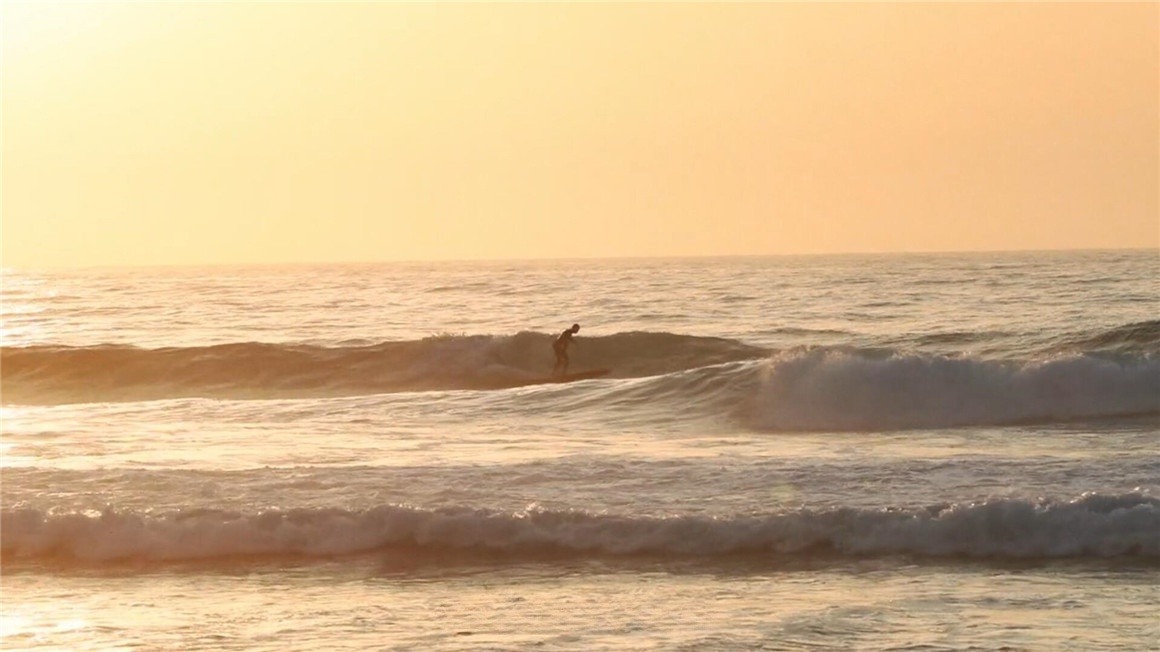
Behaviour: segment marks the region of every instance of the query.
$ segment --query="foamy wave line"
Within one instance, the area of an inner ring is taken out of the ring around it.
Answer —
[[[28,509],[3,511],[0,515],[0,549],[5,557],[94,561],[138,559],[160,561],[197,560],[242,556],[340,556],[404,547],[523,555],[541,552],[571,555],[674,555],[714,557],[742,554],[790,555],[816,551],[855,556],[904,554],[935,557],[960,556],[981,558],[1160,557],[1160,500],[1138,493],[1116,495],[1089,494],[1070,501],[994,499],[976,503],[941,505],[918,510],[845,508],[826,510],[802,510],[771,515],[715,518],[697,516],[653,517],[612,516],[576,511],[529,510],[515,514],[468,508],[429,510],[403,506],[384,506],[368,510],[314,509],[277,510],[250,514],[211,510],[189,510],[159,515],[126,511],[57,514]]]
[[[880,354],[843,348],[820,348],[786,351],[771,358],[756,394],[748,407],[748,420],[757,428],[777,430],[868,430],[966,426],[1033,422],[1038,423],[1160,413],[1160,359],[1144,356],[1116,359],[1085,355],[1070,355],[1024,362],[890,352]]]

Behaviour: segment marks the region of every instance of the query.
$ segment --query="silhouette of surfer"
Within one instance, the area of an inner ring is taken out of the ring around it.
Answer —
[[[563,331],[554,341],[552,345],[556,360],[552,375],[563,375],[567,373],[567,368],[570,361],[567,352],[568,347],[573,343],[573,335],[580,330],[579,324],[573,324],[570,328]]]

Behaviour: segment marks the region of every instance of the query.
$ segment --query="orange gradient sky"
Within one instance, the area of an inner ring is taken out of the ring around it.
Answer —
[[[10,266],[319,262],[395,260],[1160,247],[1160,4],[531,4],[239,3],[7,4],[3,8],[3,264]]]

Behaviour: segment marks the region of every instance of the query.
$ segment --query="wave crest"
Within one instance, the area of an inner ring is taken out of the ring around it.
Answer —
[[[1086,355],[1071,355],[1024,362],[832,348],[790,350],[774,356],[766,366],[755,396],[746,407],[745,417],[755,428],[788,431],[833,430],[850,431],[1056,422],[1070,420],[1160,413],[1160,360],[1148,356],[1119,360]]]
[[[1056,352],[1098,352],[1110,354],[1160,354],[1160,319],[1126,324],[1114,328],[1074,335],[1053,346],[1050,350]]]
[[[245,513],[191,509],[162,515],[110,510],[100,513],[53,514],[30,509],[2,511],[0,550],[5,557],[93,561],[128,560],[168,561],[293,555],[311,557],[348,555],[402,548],[506,554],[518,560],[535,554],[692,556],[706,558],[761,554],[788,556],[822,552],[844,556],[914,555],[920,557],[962,557],[1012,559],[1075,557],[1160,557],[1160,500],[1138,493],[1115,495],[1090,494],[1071,501],[1004,499],[912,509],[857,509],[801,510],[764,516],[712,517],[690,516],[660,517],[611,516],[578,511],[529,510],[515,514],[468,508],[429,510],[403,506],[384,506],[367,510],[307,509]]]

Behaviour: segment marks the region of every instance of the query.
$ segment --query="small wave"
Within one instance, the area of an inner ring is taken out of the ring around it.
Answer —
[[[1092,332],[1088,332],[1066,338],[1050,347],[1050,352],[1078,352],[1124,354],[1160,354],[1160,319],[1127,324],[1114,328]]]
[[[1061,356],[1037,361],[1008,361],[836,348],[815,348],[782,352],[770,360],[754,396],[744,408],[744,417],[754,428],[783,431],[874,430],[1053,422],[1160,413],[1160,360],[1145,356],[1122,361],[1086,355]]]
[[[302,344],[237,343],[211,346],[150,349],[113,345],[85,347],[43,346],[0,348],[0,361],[5,403],[56,403],[194,397],[231,398],[285,398],[372,394],[385,392],[461,389],[496,389],[529,384],[546,378],[553,366],[550,334],[524,332],[510,336],[472,335],[441,335],[418,340],[380,343],[371,345],[330,347]],[[614,377],[639,377],[764,356],[769,351],[727,339],[660,333],[633,332],[604,336],[577,338],[573,354],[573,371],[595,368],[612,368]]]
[[[515,514],[472,508],[425,509],[392,505],[365,510],[297,509],[246,513],[193,509],[158,515],[128,511],[56,514],[30,509],[5,509],[0,516],[0,550],[5,558],[98,561],[125,560],[169,561],[282,556],[331,557],[407,548],[501,553],[518,560],[545,553],[568,556],[645,555],[721,558],[737,555],[791,556],[818,553],[852,556],[912,555],[918,557],[957,557],[1005,559],[1160,557],[1160,501],[1139,493],[1115,495],[1090,494],[1068,501],[1005,499],[913,509],[808,509],[761,516],[711,517],[693,516],[653,517],[601,515],[580,511],[529,510]]]

